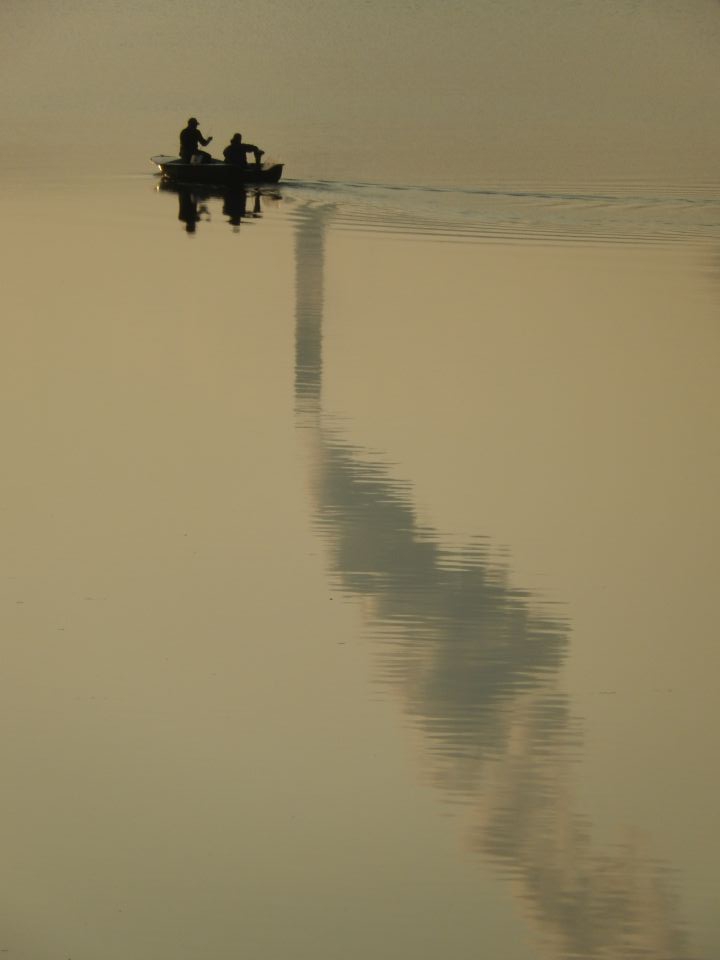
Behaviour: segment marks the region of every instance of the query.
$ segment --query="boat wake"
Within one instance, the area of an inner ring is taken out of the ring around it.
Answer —
[[[349,182],[288,180],[283,185],[284,198],[292,203],[334,205],[334,228],[390,234],[420,234],[451,242],[497,242],[600,243],[659,244],[720,242],[720,184],[700,184],[676,186],[634,183],[604,184],[587,191],[557,188],[545,189],[535,186],[484,186],[473,188],[406,186]]]

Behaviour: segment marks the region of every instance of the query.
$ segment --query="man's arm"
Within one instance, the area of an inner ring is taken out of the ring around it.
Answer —
[[[254,155],[255,163],[259,164],[264,151],[260,149],[260,148],[253,144],[244,144],[245,151],[249,153],[251,151]]]

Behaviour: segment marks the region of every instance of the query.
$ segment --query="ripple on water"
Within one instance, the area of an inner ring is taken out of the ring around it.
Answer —
[[[441,241],[470,242],[539,242],[559,244],[602,244],[663,245],[679,243],[701,244],[720,240],[720,184],[705,183],[669,185],[633,181],[597,184],[587,189],[529,184],[485,185],[470,188],[407,186],[357,183],[288,181],[284,186],[288,199],[333,207],[333,226],[339,230],[419,237]]]

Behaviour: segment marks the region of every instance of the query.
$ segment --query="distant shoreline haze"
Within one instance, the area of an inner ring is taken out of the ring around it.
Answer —
[[[5,132],[0,158],[5,163],[71,164],[87,171],[98,165],[119,172],[144,172],[147,156],[177,150],[177,132],[190,114],[198,116],[217,152],[237,128],[286,163],[293,177],[431,183],[536,177],[577,182],[644,174],[680,179],[713,175],[720,137],[715,119],[719,98],[720,6],[707,0],[687,6],[669,0],[586,2],[457,3],[440,7],[428,0],[394,3],[314,2],[300,8],[275,1],[247,10],[228,0],[210,0],[200,8],[191,2],[110,4],[101,0],[73,0],[58,7],[39,0],[6,0],[0,11],[0,81],[5,94],[2,110]]]

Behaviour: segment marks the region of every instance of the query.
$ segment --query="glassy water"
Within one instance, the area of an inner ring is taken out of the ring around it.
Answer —
[[[712,200],[487,193],[294,182],[238,196],[162,189],[154,176],[15,181],[6,210],[4,357],[3,595],[3,951],[16,957],[377,956],[436,956],[713,958],[717,944],[715,639],[718,282]]]
[[[717,4],[548,2],[354,4],[314,0],[300,12],[277,0],[250,12],[227,0],[108,3],[7,1],[0,12],[0,75],[4,91],[3,363],[2,590],[0,952],[18,960],[282,958],[577,960],[712,960],[719,955],[716,645],[720,180],[716,170]],[[163,188],[145,158],[174,150],[177,130],[195,112],[216,153],[237,127],[287,164],[283,184],[239,193]]]

